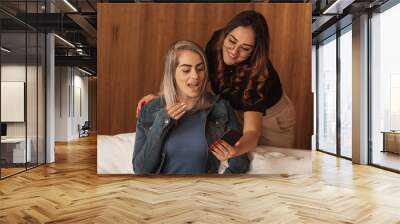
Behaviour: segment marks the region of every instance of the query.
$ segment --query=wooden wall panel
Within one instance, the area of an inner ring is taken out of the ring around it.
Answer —
[[[98,132],[97,131],[97,78],[95,77],[90,77],[88,81],[89,105],[89,109],[88,107],[89,113],[90,131],[94,133]]]
[[[260,12],[266,17],[271,35],[271,47],[270,51],[271,59],[279,74],[284,87],[290,98],[294,101],[297,113],[296,142],[296,148],[310,148],[312,131],[313,126],[311,84],[311,4],[268,4],[264,3],[226,4],[163,4],[147,3],[121,4],[103,3],[98,5],[98,102],[98,133],[108,135],[135,131],[135,111],[138,100],[147,93],[158,93],[162,74],[163,59],[169,45],[174,41],[184,39],[192,40],[204,46],[214,31],[222,27],[235,15],[243,10],[254,9]]]

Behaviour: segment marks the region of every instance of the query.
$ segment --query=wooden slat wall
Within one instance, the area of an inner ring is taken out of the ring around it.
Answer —
[[[169,45],[174,41],[182,39],[192,40],[204,46],[214,31],[222,27],[235,15],[243,10],[254,9],[262,13],[266,17],[270,30],[271,42],[270,57],[279,74],[286,91],[295,104],[297,115],[296,140],[295,148],[310,148],[313,123],[313,103],[311,91],[311,4],[269,4],[265,3],[227,4],[163,4],[147,3],[121,4],[103,3],[98,5],[98,129],[98,133],[109,135],[135,131],[135,111],[138,100],[146,94],[158,92],[162,74],[163,59]]]

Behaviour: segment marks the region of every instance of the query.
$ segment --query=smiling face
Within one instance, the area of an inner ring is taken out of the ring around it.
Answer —
[[[205,76],[205,66],[201,56],[198,54],[190,50],[181,50],[177,52],[178,64],[175,71],[175,81],[179,100],[184,102],[190,100],[198,98],[203,88],[203,84]]]
[[[255,35],[253,29],[249,27],[238,26],[229,33],[225,38],[223,42],[223,46],[222,50],[224,63],[228,65],[232,65],[240,63],[244,61],[249,58],[254,48],[255,42]]]

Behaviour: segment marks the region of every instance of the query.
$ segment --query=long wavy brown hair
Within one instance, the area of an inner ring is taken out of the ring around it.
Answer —
[[[264,93],[265,81],[268,77],[270,72],[274,69],[269,59],[269,33],[267,23],[263,15],[253,10],[248,11],[243,11],[235,16],[225,27],[223,27],[217,40],[211,48],[213,57],[210,61],[214,62],[212,72],[215,72],[219,89],[233,93],[237,93],[241,90],[243,91],[242,100],[243,103],[251,105],[265,99]],[[223,60],[222,51],[224,40],[230,32],[239,26],[252,28],[255,35],[255,44],[251,55],[244,61],[235,65],[235,73],[230,77],[225,77],[224,75],[225,65]]]

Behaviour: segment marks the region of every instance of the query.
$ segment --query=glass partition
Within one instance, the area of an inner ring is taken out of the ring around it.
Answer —
[[[352,158],[352,31],[350,26],[344,30],[340,37],[340,154],[345,157]]]
[[[318,144],[317,149],[336,154],[336,90],[336,36],[333,36],[318,46],[318,57],[317,61],[318,65],[318,102]]]
[[[27,85],[27,70],[26,59],[27,61],[26,40],[26,32],[10,32],[8,33],[2,32],[1,37],[1,91],[1,122],[3,126],[3,130],[1,142],[1,176],[4,177],[26,170],[26,162],[30,162],[31,152],[29,149],[30,141],[27,141],[26,103]]]
[[[45,162],[45,61],[46,57],[45,46],[45,34],[26,24],[17,18],[23,16],[27,13],[40,13],[45,12],[43,8],[45,1],[1,1],[0,6],[6,11],[0,11],[0,36],[1,54],[0,59],[1,73],[0,77],[1,103],[0,107],[1,113],[1,133],[2,137],[0,147],[0,178],[4,178],[11,175],[21,172]]]
[[[381,13],[375,14],[371,19],[371,46],[372,58],[371,69],[371,109],[370,114],[371,118],[371,128],[372,152],[371,159],[373,164],[400,171],[400,102],[399,98],[400,94],[400,66],[398,54],[400,51],[400,34],[398,30],[398,23],[400,20],[400,4],[399,4]]]

